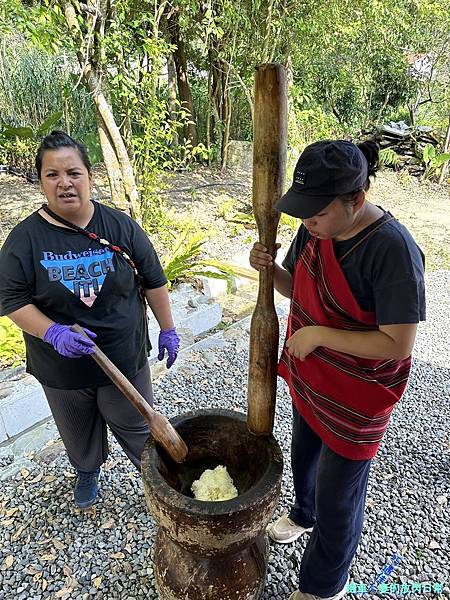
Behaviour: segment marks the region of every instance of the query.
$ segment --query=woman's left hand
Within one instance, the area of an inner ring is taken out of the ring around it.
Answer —
[[[320,326],[306,326],[296,331],[286,342],[286,347],[289,353],[302,361],[319,346],[321,345],[319,339]]]
[[[159,348],[158,360],[163,360],[166,350],[168,355],[168,359],[166,364],[167,368],[170,368],[176,360],[178,354],[180,342],[178,335],[177,335],[175,327],[169,329],[160,331],[158,343]]]

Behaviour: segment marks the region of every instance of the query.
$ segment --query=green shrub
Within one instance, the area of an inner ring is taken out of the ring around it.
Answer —
[[[5,123],[16,126],[24,124],[36,130],[50,114],[61,112],[63,116],[57,126],[66,130],[77,139],[84,140],[85,135],[96,130],[95,107],[88,90],[82,85],[77,85],[79,78],[77,58],[69,52],[65,51],[54,54],[48,52],[27,41],[17,32],[4,35],[0,63],[0,72],[4,74],[0,79],[0,113]]]
[[[225,193],[220,195],[217,199],[218,203],[217,212],[218,210],[218,216],[226,220],[228,219],[231,214],[235,211],[235,199],[227,194]]]
[[[340,132],[339,125],[335,116],[318,106],[314,106],[304,109],[295,108],[293,116],[291,115],[289,131],[289,147],[294,148],[299,153],[309,144],[321,139],[332,139],[338,137]]]
[[[422,160],[425,166],[424,178],[430,179],[439,174],[442,167],[446,162],[450,161],[450,153],[438,153],[435,147],[431,144],[427,143],[424,147],[422,153]]]
[[[35,129],[30,123],[25,126],[13,127],[0,122],[0,161],[26,171],[33,169],[36,154],[41,138],[47,134],[58,123],[62,116],[62,112],[56,112],[47,116],[41,124]]]
[[[293,216],[289,215],[285,213],[281,213],[279,223],[280,227],[284,226],[293,232],[297,231],[300,225],[300,220]]]
[[[25,357],[25,347],[21,330],[8,318],[4,316],[5,317],[0,317],[0,363],[2,367],[9,366],[16,366],[22,363]]]

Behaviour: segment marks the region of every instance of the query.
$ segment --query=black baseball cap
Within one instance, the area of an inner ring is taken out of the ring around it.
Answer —
[[[292,187],[280,199],[275,206],[277,210],[298,218],[310,218],[321,211],[339,195],[363,189],[368,177],[368,164],[364,155],[356,145],[350,142],[342,140],[324,140],[313,143],[305,148],[298,161],[294,171]]]

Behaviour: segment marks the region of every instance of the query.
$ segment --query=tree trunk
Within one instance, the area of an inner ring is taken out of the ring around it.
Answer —
[[[185,126],[185,130],[184,134],[186,139],[190,141],[194,148],[197,144],[197,131],[195,121],[192,94],[190,88],[187,70],[187,60],[184,43],[182,39],[178,19],[178,12],[174,11],[168,16],[167,23],[171,42],[175,47],[173,54],[175,64],[180,102],[182,107],[188,111],[190,115],[189,123]]]
[[[261,57],[261,63],[266,63],[269,59],[269,55],[274,51],[269,51],[269,47],[271,38],[272,20],[272,14],[273,10],[274,0],[270,0],[268,4],[266,17],[265,22],[265,26],[263,42],[263,47]]]
[[[446,134],[446,138],[444,143],[443,152],[446,153],[449,151],[450,147],[450,114],[449,116],[449,121]],[[439,184],[442,184],[446,176],[448,169],[449,161],[448,161],[443,164],[442,168],[441,173],[438,180]]]
[[[293,73],[292,58],[289,54],[286,59],[286,76],[287,98],[287,107],[288,129],[288,136],[294,143],[299,140],[300,136],[300,132],[299,128],[295,114],[295,109],[293,101],[293,97],[291,91],[293,87],[294,82]]]
[[[70,114],[68,98],[66,92],[63,92],[63,113],[65,130],[69,136],[71,134],[70,119]],[[63,71],[65,76],[69,71],[69,67],[67,59],[66,51],[63,51]]]
[[[224,126],[222,138],[222,171],[226,170],[227,163],[229,139],[230,137],[230,132],[232,109],[230,96],[229,83],[230,68],[228,63],[225,68],[225,63],[223,63],[226,73],[223,74],[224,79],[223,90],[223,114]]]
[[[96,109],[100,140],[105,161],[110,161],[107,166],[107,170],[113,202],[120,208],[125,207],[131,216],[139,222],[141,218],[140,200],[136,185],[133,168],[125,145],[113,115],[112,109],[107,100],[101,82],[101,72],[95,65],[93,57],[101,55],[101,48],[91,48],[89,53],[86,57],[82,51],[83,45],[83,35],[77,19],[77,13],[70,2],[64,2],[63,6],[65,18],[76,48],[78,48],[77,55],[83,78],[92,96]],[[120,178],[111,175],[117,167],[118,164]],[[104,22],[105,16],[94,13],[93,19],[102,18]],[[112,157],[111,149],[115,156],[115,161]],[[99,25],[94,20],[94,25]],[[97,30],[98,36],[102,35]],[[121,190],[116,189],[120,185]]]
[[[220,162],[223,169],[224,167],[224,155],[226,148],[225,141],[227,125],[227,120],[229,115],[227,103],[227,93],[227,73],[230,71],[228,65],[218,57],[218,53],[217,40],[212,39],[211,61],[212,83],[212,101],[214,129],[213,129],[215,140],[218,144],[220,138]]]
[[[134,164],[134,151],[131,120],[130,116],[131,110],[128,97],[126,94],[122,93],[120,97],[121,110],[123,119],[120,129],[123,133],[123,138],[130,161]],[[116,55],[118,71],[124,73],[130,72],[131,68],[126,65],[122,46],[119,47]],[[117,24],[117,14],[115,2],[111,2],[109,5],[110,17],[111,21],[115,21]]]
[[[101,118],[117,160],[119,166],[125,194],[125,203],[132,218],[139,221],[141,217],[140,210],[140,200],[136,185],[133,168],[126,148],[117,125],[115,122],[112,110],[99,86],[98,80],[92,68],[92,65],[88,64],[85,68],[85,79],[92,96],[98,112]]]
[[[131,109],[127,94],[121,94],[120,100],[123,118],[121,129],[123,133],[123,138],[127,151],[129,159],[133,164],[135,158],[133,140],[131,118],[130,119]],[[123,53],[120,50],[117,56],[117,61],[120,71],[125,72],[128,70],[125,64]]]
[[[210,58],[211,88],[210,94],[211,122],[211,139],[213,144],[217,144],[220,133],[221,117],[221,80],[220,71],[214,57],[216,53],[212,48],[209,52]]]
[[[124,187],[119,163],[110,139],[107,130],[99,113],[97,111],[97,126],[104,163],[107,173],[111,195],[111,200],[114,206],[120,210],[127,211],[127,205],[125,199]]]
[[[173,123],[177,121],[177,109],[176,76],[176,71],[173,57],[170,53],[167,58],[168,78],[168,97],[169,111],[170,119]],[[178,147],[179,143],[178,133],[176,126],[173,126],[173,130],[172,143],[174,147]]]
[[[208,152],[208,166],[211,166],[211,155],[210,151],[211,147],[211,120],[212,116],[211,114],[212,100],[213,102],[212,95],[212,83],[211,68],[211,64],[209,61],[208,78],[208,97],[206,119],[206,145]]]
[[[234,74],[238,80],[241,86],[247,100],[249,107],[251,117],[252,125],[254,121],[254,106],[253,99],[251,91],[245,83],[244,81],[236,69],[233,70]]]

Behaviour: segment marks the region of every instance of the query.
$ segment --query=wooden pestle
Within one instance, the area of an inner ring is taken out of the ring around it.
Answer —
[[[187,457],[188,449],[185,443],[165,416],[154,410],[123,374],[107,357],[100,349],[99,347],[94,344],[94,348],[95,352],[91,356],[108,376],[116,386],[127,398],[146,420],[149,426],[150,431],[154,438],[165,450],[175,462],[180,463]],[[70,328],[74,331],[88,337],[80,325],[75,324]]]
[[[253,210],[258,228],[259,240],[268,250],[270,254],[274,255],[279,214],[274,207],[283,192],[286,161],[287,115],[286,78],[284,67],[279,64],[263,64],[256,68],[254,91],[253,158]],[[279,332],[278,319],[274,304],[274,290],[273,286],[274,268],[271,267],[259,272],[259,288],[256,306],[251,320],[248,388],[248,409],[247,424],[250,431],[257,435],[270,435],[273,429],[276,395],[276,386]]]

